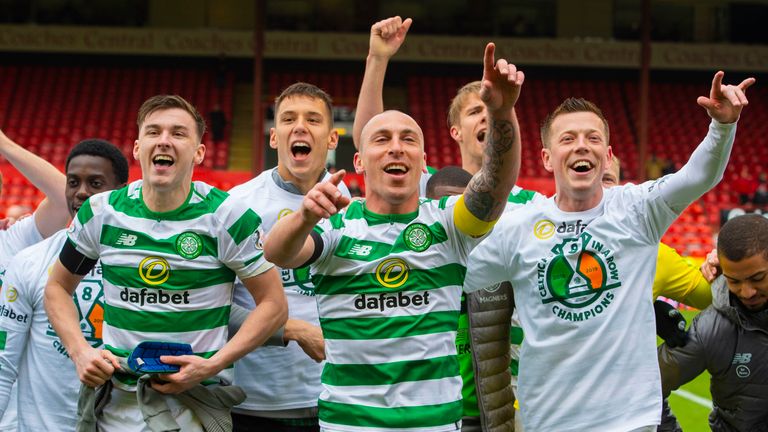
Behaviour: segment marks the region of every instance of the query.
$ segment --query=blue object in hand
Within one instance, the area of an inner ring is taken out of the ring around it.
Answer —
[[[165,342],[153,341],[145,341],[138,344],[131,353],[128,358],[128,366],[134,371],[139,374],[172,373],[180,371],[180,366],[176,365],[167,364],[160,361],[160,357],[165,355],[170,356],[193,355],[192,347],[186,343]]]

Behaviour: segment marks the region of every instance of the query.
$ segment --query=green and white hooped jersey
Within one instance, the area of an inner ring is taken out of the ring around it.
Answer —
[[[227,329],[235,276],[243,279],[255,276],[273,267],[263,257],[259,216],[244,204],[233,199],[226,193],[201,182],[193,182],[187,202],[174,211],[159,213],[148,210],[141,197],[142,180],[138,180],[122,189],[95,195],[84,203],[68,231],[69,240],[84,256],[100,260],[102,265],[105,303],[103,337],[106,348],[120,355],[126,355],[141,341],[151,340],[189,343],[197,355],[211,357],[227,342]],[[134,380],[116,375],[118,382],[130,390]],[[227,370],[220,378],[231,381],[231,370]]]
[[[273,411],[316,407],[321,388],[320,378],[323,365],[310,358],[297,343],[291,343],[286,346],[264,346],[249,353],[235,363],[235,384],[243,388],[248,398],[233,410],[239,413],[249,413],[253,411]],[[266,236],[277,221],[300,208],[304,195],[287,190],[274,180],[276,168],[262,172],[259,176],[228,191],[232,197],[251,206],[262,218],[262,229]],[[309,272],[307,267],[299,269],[279,269],[291,317],[319,326],[318,314],[314,288],[309,277]],[[256,307],[253,296],[238,280],[235,285],[234,302],[250,310]],[[350,197],[348,189],[341,182],[339,189],[344,196]],[[331,175],[326,173],[323,182]]]
[[[465,262],[470,251],[479,241],[459,232],[454,222],[454,207],[457,196],[438,201],[422,200],[417,212],[400,215],[378,215],[365,210],[364,202],[355,201],[342,212],[318,226],[323,244],[322,253],[311,267],[323,334],[326,341],[326,362],[321,379],[323,387],[319,403],[320,427],[329,431],[454,431],[459,429],[462,415],[461,381],[456,354],[455,341],[462,285],[466,271]]]

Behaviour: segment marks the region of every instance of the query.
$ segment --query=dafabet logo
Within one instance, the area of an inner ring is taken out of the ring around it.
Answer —
[[[578,237],[565,239],[552,248],[553,255],[542,259],[537,265],[537,280],[538,290],[543,304],[551,306],[552,313],[561,319],[574,322],[585,321],[602,313],[609,307],[615,295],[610,291],[621,286],[618,269],[613,252],[602,242],[593,238],[591,234],[584,232]]]

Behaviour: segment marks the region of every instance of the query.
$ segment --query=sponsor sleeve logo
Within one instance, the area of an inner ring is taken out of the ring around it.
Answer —
[[[139,275],[142,280],[149,285],[156,286],[165,283],[168,279],[170,275],[170,267],[168,261],[161,257],[151,256],[145,258],[140,262],[138,270]]]
[[[378,283],[387,288],[393,289],[398,288],[405,284],[408,278],[410,269],[407,263],[402,258],[390,258],[382,261],[377,267],[375,271],[375,276]]]
[[[260,228],[257,228],[252,235],[252,240],[253,238],[254,245],[257,250],[263,250],[263,236]]]
[[[175,244],[177,253],[184,258],[189,260],[194,259],[201,255],[203,248],[203,243],[201,237],[197,234],[193,232],[184,232],[178,236]]]

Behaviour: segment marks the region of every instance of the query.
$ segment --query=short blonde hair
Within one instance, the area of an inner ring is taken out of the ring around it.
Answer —
[[[467,98],[470,94],[477,94],[479,95],[481,87],[481,81],[474,81],[465,85],[459,89],[456,95],[452,100],[449,108],[447,120],[448,122],[448,126],[450,127],[459,124],[461,112],[466,102]]]

